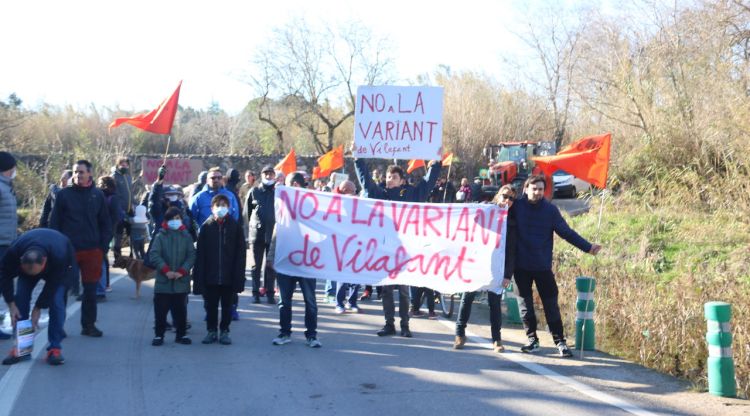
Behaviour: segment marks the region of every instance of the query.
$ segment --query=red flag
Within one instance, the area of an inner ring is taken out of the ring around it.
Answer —
[[[171,96],[161,102],[161,104],[155,109],[146,114],[141,114],[130,117],[117,118],[110,124],[109,129],[111,129],[125,123],[130,124],[142,130],[158,134],[170,134],[178,105],[179,95],[182,81],[181,80],[176,89]]]
[[[418,159],[420,160],[410,160],[410,161],[407,168],[407,173],[410,174],[415,170],[421,167],[425,167],[425,165],[424,160]]]
[[[314,166],[316,167],[313,167],[312,178],[313,180],[321,178],[322,176],[320,175],[321,171],[319,167],[318,166]]]
[[[538,157],[533,159],[536,163],[546,174],[550,175],[559,169],[563,170],[600,188],[605,188],[608,175],[611,141],[611,132],[602,135],[585,137],[565,147],[554,156]]]
[[[452,164],[453,156],[453,152],[448,152],[443,155],[442,164],[442,166],[449,166]]]
[[[280,171],[287,175],[296,171],[297,170],[296,159],[296,154],[293,148],[292,148],[286,157],[280,161],[274,168],[276,171]]]
[[[318,158],[319,176],[317,177],[327,177],[336,170],[341,168],[344,166],[343,149],[343,145],[342,145],[335,148],[331,151],[325,154]]]

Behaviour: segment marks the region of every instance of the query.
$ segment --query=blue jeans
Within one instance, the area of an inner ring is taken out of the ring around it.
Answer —
[[[336,296],[336,290],[337,282],[335,281],[330,280],[326,280],[325,287],[324,291],[325,289],[326,296]]]
[[[348,302],[352,307],[356,307],[358,298],[359,284],[339,283],[337,285],[336,298],[336,302],[337,306],[343,308],[344,306],[344,300],[346,299],[347,289],[349,292]]]
[[[65,301],[66,287],[59,283],[50,294],[51,298],[49,301],[49,312],[48,335],[49,343],[48,350],[53,348],[60,349],[64,331],[63,329],[66,315]],[[20,320],[25,320],[29,319],[30,309],[30,303],[33,290],[39,281],[40,277],[33,277],[25,276],[17,278],[17,286],[14,300],[20,314]],[[45,282],[45,289],[47,284]]]
[[[294,277],[278,273],[277,278],[280,293],[281,303],[279,310],[280,316],[280,334],[290,336],[292,332],[291,330],[292,310],[292,298],[298,282],[302,292],[305,305],[305,325],[306,329],[305,334],[306,338],[315,338],[317,335],[317,305],[315,295],[316,279],[308,278]]]
[[[106,257],[102,264],[102,272],[100,280],[97,284],[96,291],[96,296],[105,296],[106,294],[107,279],[106,277],[108,273],[108,261]]]

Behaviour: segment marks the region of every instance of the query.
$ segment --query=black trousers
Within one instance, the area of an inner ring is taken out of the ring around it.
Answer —
[[[231,322],[231,315],[234,296],[234,292],[232,286],[227,286],[209,285],[205,287],[203,296],[205,309],[207,314],[207,331],[217,331],[217,326],[222,331],[229,331],[229,327]],[[221,321],[219,325],[218,321],[218,310],[220,305],[221,307]]]
[[[174,294],[162,293],[155,293],[154,296],[155,334],[158,337],[163,337],[165,333],[167,321],[167,314],[171,312],[177,339],[185,336],[186,332],[187,310],[187,293],[178,293]]]
[[[532,291],[532,284],[535,283],[540,297],[542,301],[545,317],[554,341],[556,343],[565,341],[564,330],[558,302],[558,288],[556,283],[554,274],[551,270],[543,271],[529,271],[516,269],[514,272],[514,278],[521,298],[520,311],[528,339],[537,338],[537,320],[534,309]]]
[[[257,241],[252,243],[254,263],[251,269],[251,274],[253,282],[252,292],[254,296],[260,296],[260,281],[261,269],[263,266],[263,262],[271,245],[265,243],[264,241]],[[271,297],[275,294],[275,273],[271,267],[266,267],[264,275],[264,287],[266,291],[266,296]]]
[[[435,291],[431,289],[424,287],[411,287],[412,293],[411,292],[412,307],[412,311],[418,311],[420,310],[423,298],[423,295],[426,296],[426,301],[429,312],[434,312],[435,306]]]
[[[490,309],[491,337],[493,341],[501,341],[501,324],[502,320],[501,303],[501,296],[493,292],[488,292],[488,302]],[[458,318],[456,322],[456,330],[455,332],[457,336],[465,336],[465,329],[470,318],[472,308],[472,304],[476,296],[477,292],[464,292],[462,296],[458,314]]]
[[[91,325],[94,325],[97,320],[96,290],[98,283],[82,283],[83,289],[81,305],[81,325],[85,328]]]

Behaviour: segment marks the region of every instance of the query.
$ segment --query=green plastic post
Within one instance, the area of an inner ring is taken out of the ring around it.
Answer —
[[[593,317],[595,308],[594,293],[595,285],[595,279],[591,277],[580,276],[576,278],[576,288],[578,292],[578,298],[576,304],[577,313],[576,322],[575,349],[591,350],[595,350],[595,326]]]
[[[521,324],[522,322],[518,300],[513,291],[513,285],[512,281],[508,288],[506,289],[504,298],[507,310],[507,322],[515,324]]]
[[[725,397],[736,397],[736,384],[733,358],[732,354],[731,313],[731,304],[723,302],[709,302],[704,305],[705,317],[707,321],[707,329],[706,338],[708,345],[709,356],[707,361],[709,392],[714,395]]]

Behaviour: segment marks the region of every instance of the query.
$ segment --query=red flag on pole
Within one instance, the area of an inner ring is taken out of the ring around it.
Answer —
[[[420,160],[410,160],[408,164],[407,170],[407,174],[410,174],[415,170],[421,167],[425,167],[425,165],[424,160],[418,159]]]
[[[344,166],[343,149],[343,145],[337,147],[323,155],[318,158],[318,162],[319,172],[318,170],[319,177],[327,177],[336,170],[341,168]]]
[[[561,169],[574,176],[584,180],[602,189],[606,186],[610,156],[611,132],[596,136],[589,136],[572,143],[553,156],[539,157],[533,159],[540,168],[548,175],[552,175],[556,170]]]
[[[178,105],[179,95],[182,81],[181,80],[176,89],[171,96],[161,102],[161,104],[155,109],[146,114],[141,114],[129,117],[117,118],[110,124],[109,129],[120,126],[122,124],[130,124],[139,129],[157,134],[170,134]]]
[[[296,154],[293,148],[292,148],[286,157],[279,162],[275,167],[275,170],[280,171],[286,175],[295,172],[297,169],[296,158]]]
[[[443,155],[442,164],[442,166],[449,166],[452,164],[453,156],[453,152],[448,152]]]

